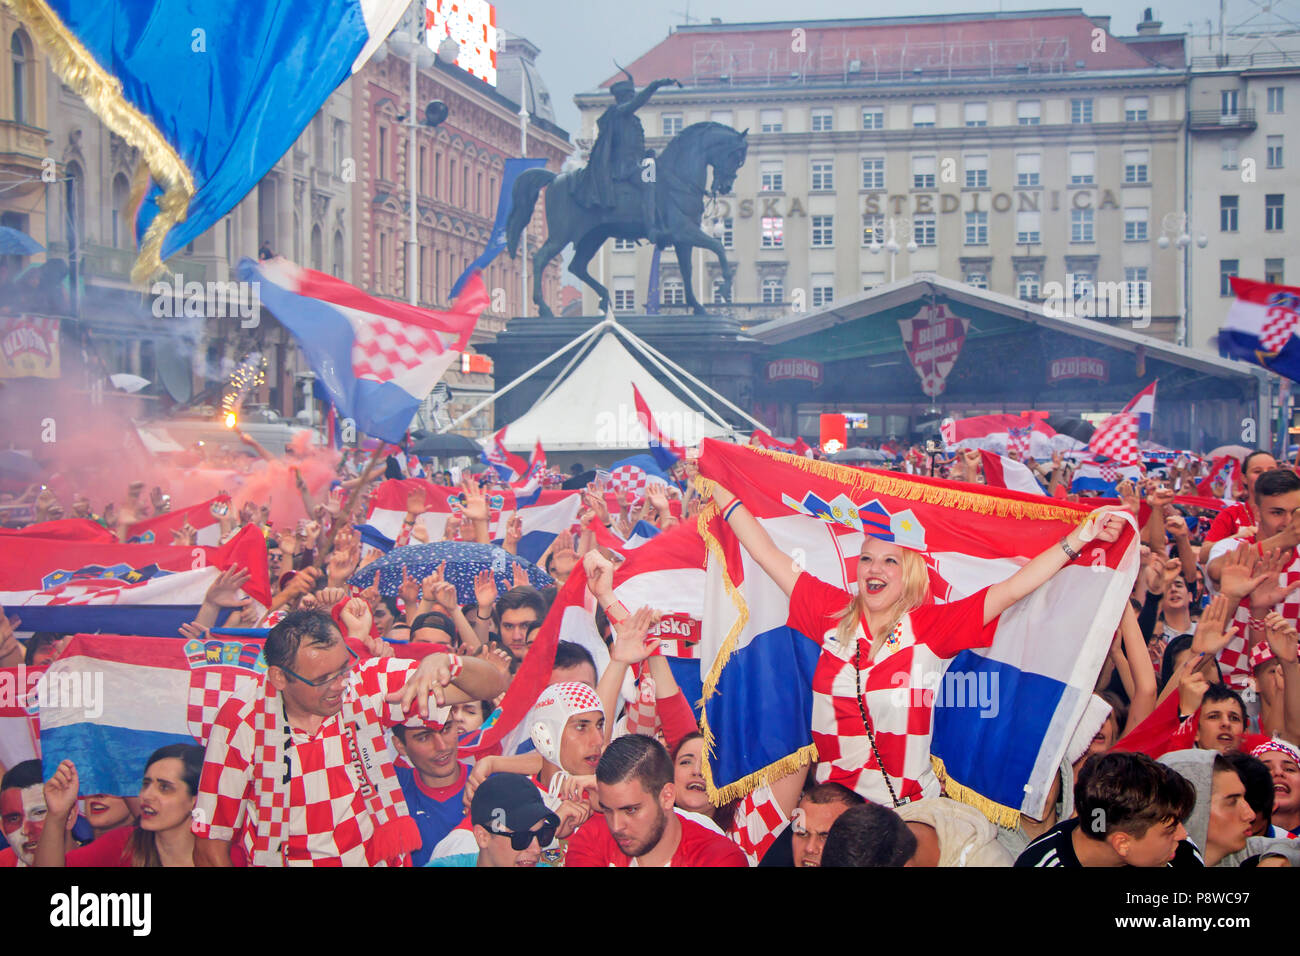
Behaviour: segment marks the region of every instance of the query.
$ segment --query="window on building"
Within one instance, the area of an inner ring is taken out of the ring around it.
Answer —
[[[829,159],[813,159],[811,163],[811,191],[822,191],[833,190],[834,186],[833,177],[833,161]]]
[[[1238,215],[1239,197],[1235,195],[1220,195],[1220,231],[1225,232],[1238,232]]]
[[[323,234],[319,224],[315,224],[312,228],[310,243],[311,267],[318,271],[323,271],[324,267],[323,254]]]
[[[1149,180],[1148,174],[1149,166],[1149,150],[1124,150],[1124,183],[1129,184],[1146,184]]]
[[[1124,101],[1125,122],[1145,122],[1148,118],[1148,106],[1149,100],[1147,96],[1126,97]]]
[[[966,272],[964,276],[964,282],[971,287],[986,290],[988,289],[988,277],[986,272],[981,270]]]
[[[813,308],[831,304],[834,297],[834,276],[830,274],[812,274],[811,279],[811,299]]]
[[[811,111],[811,132],[828,132],[833,131],[834,126],[833,121],[833,111],[830,109],[815,109]]]
[[[1265,194],[1265,231],[1282,231],[1284,227],[1283,219],[1284,207],[1284,194]]]
[[[1267,87],[1267,112],[1271,114],[1280,114],[1284,112],[1283,108],[1284,98],[1283,100],[1284,87]]]
[[[1277,285],[1285,284],[1284,273],[1284,259],[1280,258],[1264,259],[1264,282]]]
[[[130,193],[130,184],[127,177],[123,172],[114,177],[112,188],[111,231],[111,243],[114,248],[122,248],[127,247],[127,238],[131,235],[133,240],[132,231],[129,225],[129,214],[128,205]]]
[[[1021,271],[1017,277],[1017,298],[1026,301],[1034,301],[1040,298],[1040,275],[1034,271]]]
[[[662,135],[666,137],[674,136],[681,132],[683,125],[683,115],[680,113],[663,113],[661,116],[661,125]]]
[[[1071,117],[1070,122],[1073,124],[1084,124],[1093,122],[1093,102],[1091,98],[1071,98]]]
[[[1223,297],[1233,296],[1230,279],[1239,275],[1239,260],[1220,260],[1219,266],[1220,284],[1220,295]]]
[[[332,274],[336,277],[342,277],[345,271],[344,254],[344,242],[343,235],[341,230],[336,230],[333,237],[333,243]]]
[[[30,64],[32,60],[23,30],[15,30],[11,37],[10,45],[12,68],[12,113],[15,124],[27,124],[29,111],[28,106],[30,83],[29,78],[31,74]]]
[[[635,310],[635,277],[629,276],[620,276],[614,278],[613,289],[613,307],[615,311],[628,312]]]
[[[734,246],[734,231],[733,218],[726,217],[721,220],[722,224],[722,233],[720,240],[724,248],[730,251]]]
[[[1040,175],[1041,153],[1016,153],[1017,187],[1036,187],[1040,185]]]
[[[1070,152],[1069,157],[1069,172],[1071,185],[1092,185],[1095,181],[1095,152],[1088,151],[1084,152]]]
[[[685,305],[686,301],[684,282],[680,276],[665,277],[662,285],[661,296],[663,305],[674,306]]]
[[[382,292],[386,290],[387,249],[387,234],[381,231],[378,236],[378,250],[376,260],[376,269],[374,277],[375,287]]]
[[[335,176],[341,176],[343,171],[343,164],[347,157],[348,148],[347,141],[346,123],[341,120],[335,120],[333,127],[333,172]]]
[[[1267,164],[1268,168],[1283,168],[1283,135],[1267,136]]]
[[[865,130],[884,130],[884,111],[882,107],[864,107],[862,113],[862,128]]]
[[[761,221],[761,248],[782,248],[784,244],[783,223],[783,217],[763,217]]]
[[[883,218],[875,215],[864,214],[863,219],[862,244],[865,247],[884,242],[883,226]]]
[[[710,112],[710,121],[729,127],[733,125],[733,112],[730,110],[715,110]]]
[[[1226,117],[1236,117],[1239,113],[1239,95],[1238,90],[1234,89],[1220,91],[1221,95],[1221,116]]]
[[[760,111],[760,128],[762,133],[779,133],[783,131],[783,114],[781,109],[765,109]]]
[[[1124,235],[1125,241],[1147,241],[1148,235],[1149,207],[1125,207],[1124,212]]]
[[[934,127],[936,123],[937,111],[937,107],[933,104],[918,104],[912,106],[912,124],[914,128]]]
[[[813,215],[811,219],[811,244],[813,248],[825,248],[834,246],[833,225],[833,215]]]
[[[419,195],[426,195],[426,175],[427,147],[421,145],[418,152],[419,156],[418,162],[417,179],[417,187]]]
[[[1094,211],[1090,209],[1071,209],[1071,242],[1094,242]]]
[[[783,160],[765,160],[760,162],[760,191],[783,191]]]
[[[885,158],[881,156],[874,156],[861,158],[862,178],[862,189],[885,189]]]
[[[720,276],[715,276],[711,282],[711,302],[714,304],[721,304],[729,301],[724,291],[724,279]]]
[[[378,177],[385,180],[388,180],[387,153],[387,128],[381,125],[378,130],[377,147],[377,159]]]
[[[1016,215],[1017,243],[1024,244],[1038,244],[1041,240],[1041,214],[1037,211],[1019,211]]]
[[[966,154],[964,160],[965,188],[986,188],[988,184],[988,154]]]
[[[935,247],[937,240],[937,217],[933,215],[921,215],[913,217],[913,239],[919,247]]]
[[[1130,309],[1140,309],[1145,308],[1149,300],[1149,290],[1148,271],[1145,266],[1125,267],[1125,290],[1127,302]]]
[[[871,271],[861,273],[863,292],[868,291],[884,283],[884,272]]]
[[[931,154],[930,156],[913,156],[912,161],[913,189],[932,189],[936,188],[937,164],[937,158]]]
[[[964,104],[964,121],[966,127],[984,127],[988,125],[988,104],[983,102],[977,102]]]
[[[1067,275],[1067,289],[1072,289],[1073,298],[1076,302],[1090,298],[1095,294],[1094,285],[1095,276],[1089,271],[1074,271]]]
[[[616,252],[629,252],[635,250],[635,241],[630,239],[620,238],[614,238],[613,249]]]
[[[1221,165],[1223,169],[1238,169],[1238,141],[1234,139],[1225,139],[1221,145]]]
[[[964,245],[988,245],[988,213],[983,211],[967,211],[965,215],[965,232]]]
[[[1017,111],[1018,125],[1025,126],[1039,125],[1041,120],[1041,103],[1037,100],[1022,100],[1017,102]]]
[[[781,304],[784,300],[783,278],[774,276],[767,276],[761,280],[761,302],[765,304]]]

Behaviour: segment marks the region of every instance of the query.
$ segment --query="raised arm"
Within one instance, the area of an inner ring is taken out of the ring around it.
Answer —
[[[989,587],[985,597],[984,624],[990,622],[1017,601],[1025,597],[1047,581],[1067,563],[1068,555],[1060,542],[1049,547],[1005,580]],[[1117,539],[1124,525],[1121,515],[1126,509],[1122,507],[1109,507],[1093,512],[1061,540],[1074,552],[1079,553],[1085,544],[1094,540],[1109,543]]]
[[[768,533],[734,494],[720,486],[715,486],[713,496],[733,532],[745,549],[787,596],[791,594],[801,572],[798,566],[789,555],[776,546]]]

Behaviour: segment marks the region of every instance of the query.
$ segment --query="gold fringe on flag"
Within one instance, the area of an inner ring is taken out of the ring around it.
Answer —
[[[132,281],[143,284],[163,269],[160,256],[163,239],[173,226],[186,218],[190,201],[196,191],[191,171],[154,124],[125,99],[120,81],[103,68],[43,0],[1,0],[30,31],[49,59],[52,68],[61,81],[77,93],[108,128],[140,151],[144,164],[164,191],[158,202],[159,210],[146,232],[131,274]]]
[[[1014,500],[996,495],[953,488],[940,487],[818,460],[776,452],[756,446],[747,446],[748,451],[779,461],[815,475],[850,486],[855,490],[922,502],[927,504],[1007,518],[1035,520],[1054,520],[1078,524],[1084,516],[1077,508],[1054,504]]]
[[[932,754],[931,759],[932,767],[943,786],[944,793],[949,797],[971,806],[978,810],[992,822],[1002,828],[1011,829],[1018,828],[1020,821],[1020,811],[996,802],[957,782],[948,775],[943,760]]]

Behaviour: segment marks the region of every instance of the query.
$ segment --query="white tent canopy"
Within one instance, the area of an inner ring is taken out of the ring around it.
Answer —
[[[585,451],[625,448],[630,452],[648,447],[649,437],[637,419],[632,383],[642,394],[658,427],[670,439],[688,447],[699,444],[702,438],[729,435],[733,430],[718,421],[712,411],[707,415],[687,404],[661,383],[662,373],[649,371],[618,338],[626,330],[610,328],[598,332],[593,346],[557,380],[523,416],[508,425],[503,443],[511,451],[528,453],[539,439],[547,451]],[[688,375],[681,376],[692,381],[681,386],[685,392],[701,386]]]

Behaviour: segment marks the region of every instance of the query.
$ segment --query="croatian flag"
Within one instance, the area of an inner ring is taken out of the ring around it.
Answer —
[[[941,436],[949,450],[966,448],[991,451],[1003,455],[1014,449],[1022,455],[1039,459],[1050,459],[1053,452],[1071,450],[1082,447],[1082,443],[1057,432],[1040,419],[1008,414],[998,414],[961,419],[945,419],[940,426]]]
[[[143,282],[164,262],[214,225],[263,178],[301,134],[332,92],[370,58],[408,6],[407,0],[317,0],[306,17],[301,5],[287,0],[266,0],[242,7],[237,17],[227,0],[102,5],[66,0],[29,4],[30,20],[61,80],[78,93],[111,131],[139,150],[153,179],[140,207],[135,229],[143,244],[132,278]],[[143,56],[140,51],[170,51],[167,55]]]
[[[487,492],[490,533],[494,542],[503,543],[509,520],[517,514],[522,520],[523,536],[518,545],[519,556],[536,563],[558,535],[571,529],[581,508],[581,494],[575,491],[538,489],[529,495],[508,489]],[[436,485],[424,479],[390,479],[380,484],[372,499],[371,509],[362,532],[364,542],[387,551],[401,533],[406,514],[408,495],[417,489],[425,492],[425,511],[415,519],[424,527],[430,542],[442,540],[447,521],[452,515],[460,513],[459,488]]]
[[[1029,468],[1019,461],[987,451],[980,451],[983,467],[983,471],[987,484],[994,487],[1005,488],[1030,494],[1045,495],[1046,493]]]
[[[1137,439],[1138,430],[1137,415],[1126,410],[1109,417],[1098,426],[1091,437],[1088,448],[1097,457],[1108,458],[1125,465],[1140,465],[1142,458]]]
[[[1233,456],[1221,456],[1214,459],[1210,466],[1209,473],[1196,485],[1198,494],[1209,497],[1213,495],[1213,485],[1215,481],[1221,479],[1224,483],[1223,500],[1232,501],[1237,482],[1241,477],[1241,461]]]
[[[480,457],[482,462],[492,467],[503,481],[512,481],[518,479],[528,471],[528,462],[520,456],[508,451],[504,445],[504,439],[508,426],[500,429],[489,439],[485,440],[485,445]]]
[[[1136,416],[1139,430],[1149,430],[1153,419],[1156,390],[1159,381],[1156,380],[1142,390],[1123,408],[1122,412],[1130,413]],[[1171,456],[1178,454],[1171,452]]]
[[[221,536],[221,518],[229,514],[232,505],[230,495],[218,495],[208,500],[186,508],[171,510],[131,525],[127,528],[127,543],[162,544],[173,544],[173,532],[179,532],[187,523],[198,532],[195,539],[196,544],[211,547],[218,546]]]
[[[277,258],[258,263],[246,258],[240,261],[236,273],[242,281],[258,282],[260,299],[293,336],[341,416],[352,419],[357,430],[396,445],[400,444],[419,406],[468,342],[478,317],[489,302],[481,277],[474,280],[449,312],[440,312],[373,297],[335,277]]]
[[[769,449],[802,456],[805,456],[812,450],[801,437],[797,436],[792,444],[785,443],[762,431],[754,431],[751,436],[751,441]]]
[[[995,821],[1013,824],[1021,811],[1038,815],[1059,768],[1072,730],[1086,708],[1137,572],[1137,536],[1131,524],[1115,544],[1094,547],[998,618],[992,647],[959,652],[950,662],[935,698],[931,760],[949,795],[974,805]],[[854,588],[856,559],[865,533],[908,543],[924,553],[931,568],[933,600],[956,600],[1006,578],[1080,522],[1089,509],[1007,491],[982,490],[941,480],[872,472],[826,464],[811,472],[768,452],[705,440],[699,473],[738,494],[783,551],[797,555],[806,571],[849,592]],[[788,599],[740,546],[714,505],[704,512],[708,557],[701,652],[704,681],[704,732],[713,745],[705,754],[710,796],[732,799],[816,759],[811,733],[813,674],[821,651],[811,638],[788,627]],[[944,688],[978,688],[979,707]]]
[[[665,489],[670,482],[669,476],[662,471],[657,460],[648,455],[634,455],[616,462],[609,467],[608,476],[605,480],[610,491],[620,497],[630,493],[636,501],[644,498],[648,490]]]
[[[1142,475],[1138,465],[1127,465],[1108,459],[1094,458],[1082,462],[1073,474],[1070,489],[1071,494],[1086,491],[1095,492],[1104,497],[1114,497],[1117,492],[1117,486],[1120,481],[1127,480],[1138,482]]]
[[[514,183],[519,174],[530,169],[544,167],[548,161],[544,158],[506,158],[502,172],[498,204],[493,228],[483,251],[460,275],[450,291],[450,297],[455,300],[475,272],[481,273],[507,246],[507,225],[512,207]]]
[[[175,636],[181,624],[194,620],[208,588],[222,570],[235,565],[249,570],[252,576],[243,590],[264,607],[271,602],[264,537],[258,528],[248,526],[219,548],[142,544],[71,543],[56,539],[26,539],[21,548],[0,548],[0,602],[8,613],[20,616],[25,629],[63,633],[96,632]]]
[[[540,480],[547,467],[546,453],[539,437],[533,451],[524,477],[526,481]]]
[[[684,458],[686,453],[682,445],[667,437],[660,429],[647,403],[633,382],[632,386],[637,418],[640,424],[647,433],[650,453],[661,469],[667,470]]]
[[[1295,333],[1300,324],[1300,287],[1275,285],[1232,276],[1231,283],[1235,299],[1228,312],[1218,338],[1219,351],[1222,356],[1240,359],[1263,367],[1295,381],[1300,381],[1300,344],[1296,343]]]

